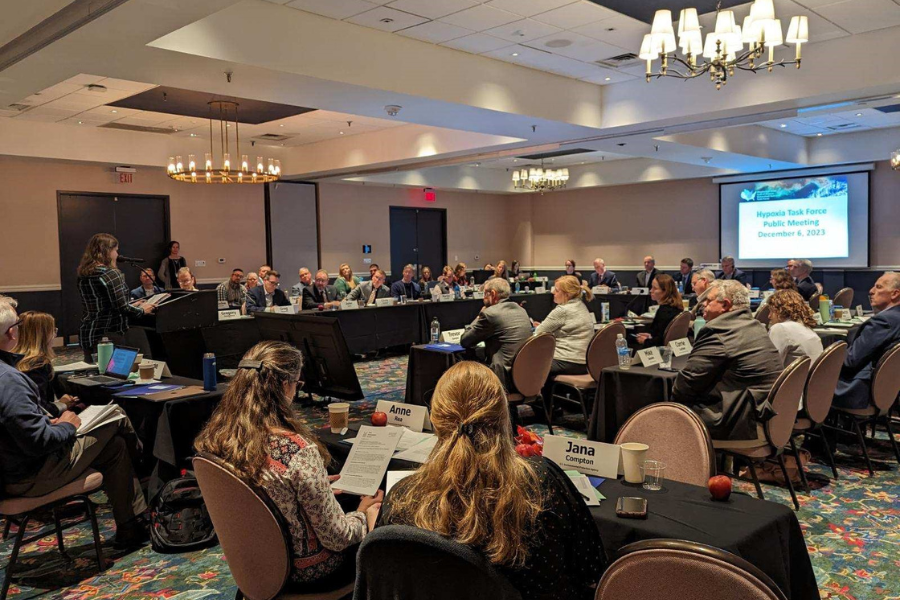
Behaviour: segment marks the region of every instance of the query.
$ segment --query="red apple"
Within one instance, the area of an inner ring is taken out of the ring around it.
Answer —
[[[381,427],[386,426],[387,422],[387,415],[385,412],[377,411],[372,414],[371,418],[371,422],[373,426]]]
[[[710,478],[708,482],[708,488],[713,500],[722,501],[728,500],[732,491],[732,481],[728,476],[722,475],[717,475]]]

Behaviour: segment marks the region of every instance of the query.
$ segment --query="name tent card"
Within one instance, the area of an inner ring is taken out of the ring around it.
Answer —
[[[154,368],[154,373],[152,379],[159,380],[163,377],[173,377],[165,361],[147,359],[143,359],[141,364],[151,364]]]
[[[281,314],[296,314],[298,310],[297,305],[293,305],[286,306],[278,306],[274,307],[274,312]]]
[[[662,362],[661,355],[659,347],[653,347],[640,350],[636,353],[636,358],[640,359],[641,363],[646,367],[657,365]]]
[[[546,293],[546,289],[545,286],[539,286],[535,288],[535,293]]]
[[[242,317],[240,309],[232,309],[230,310],[223,310],[218,312],[218,321],[225,321],[239,319]]]
[[[452,330],[447,330],[442,332],[440,336],[440,341],[442,342],[454,344],[459,344],[460,340],[462,336],[465,331],[464,329],[456,329]]]
[[[649,288],[645,287],[633,287],[635,288],[631,288],[631,294],[634,295],[648,295],[649,293]]]
[[[454,301],[455,299],[455,294],[451,293],[447,294],[440,294],[440,302],[447,302]]]
[[[750,299],[756,299],[760,298],[761,294],[760,290],[758,289],[751,289],[748,294]]]
[[[229,309],[229,305],[227,301],[218,301],[218,310],[225,310]]]
[[[393,298],[377,298],[374,304],[378,307],[384,307],[393,306],[394,301]]]
[[[406,427],[417,432],[422,432],[425,426],[427,415],[427,408],[423,406],[408,404],[397,403],[383,400],[379,400],[376,406],[376,411],[384,412],[387,416],[389,425],[396,425]]]
[[[855,308],[855,312],[857,317],[862,317],[864,313],[862,305],[857,305]]]
[[[546,435],[544,439],[543,456],[553,461],[563,469],[573,469],[581,473],[594,476],[615,479],[619,471],[620,454],[621,448],[616,445],[551,435]]]
[[[852,321],[852,314],[850,310],[848,309],[841,309],[839,310],[840,316],[840,320],[844,322],[848,322]]]
[[[692,352],[692,346],[690,342],[687,338],[683,338],[670,342],[669,346],[672,350],[673,356],[678,357],[688,355]]]
[[[355,310],[359,309],[359,305],[357,301],[351,300],[342,300],[340,306],[341,310]]]
[[[473,293],[473,299],[480,300],[484,298],[484,292],[482,291],[476,291],[474,292]]]

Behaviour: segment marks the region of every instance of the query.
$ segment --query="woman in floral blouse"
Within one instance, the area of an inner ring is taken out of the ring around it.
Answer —
[[[357,510],[345,514],[335,499],[335,492],[329,485],[340,476],[328,476],[326,468],[331,459],[327,451],[308,427],[295,418],[290,407],[302,381],[302,355],[298,350],[282,342],[261,342],[249,350],[240,363],[237,373],[214,414],[196,441],[197,450],[222,458],[245,481],[265,491],[277,507],[287,524],[292,542],[292,579],[300,592],[308,593],[337,588],[353,580],[355,568],[355,547],[374,526],[383,495],[362,498]]]

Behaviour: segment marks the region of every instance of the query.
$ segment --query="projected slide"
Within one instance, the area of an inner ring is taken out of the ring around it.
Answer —
[[[771,259],[799,256],[810,258],[846,258],[850,254],[848,207],[849,197],[847,176],[830,176],[817,178],[747,183],[741,189],[738,216],[738,260]]]

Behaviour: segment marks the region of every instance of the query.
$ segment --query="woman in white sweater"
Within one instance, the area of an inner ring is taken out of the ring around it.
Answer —
[[[815,323],[811,310],[797,291],[785,289],[776,292],[767,300],[770,312],[769,323],[769,337],[779,352],[785,367],[798,358],[808,356],[814,362],[823,351],[823,346],[820,338],[813,330]]]
[[[587,348],[594,334],[593,321],[585,302],[592,299],[592,292],[580,284],[576,277],[567,275],[559,278],[555,281],[554,301],[557,305],[542,323],[537,326],[535,334],[550,333],[556,338],[556,348],[548,380],[559,374],[587,374],[586,357]]]

